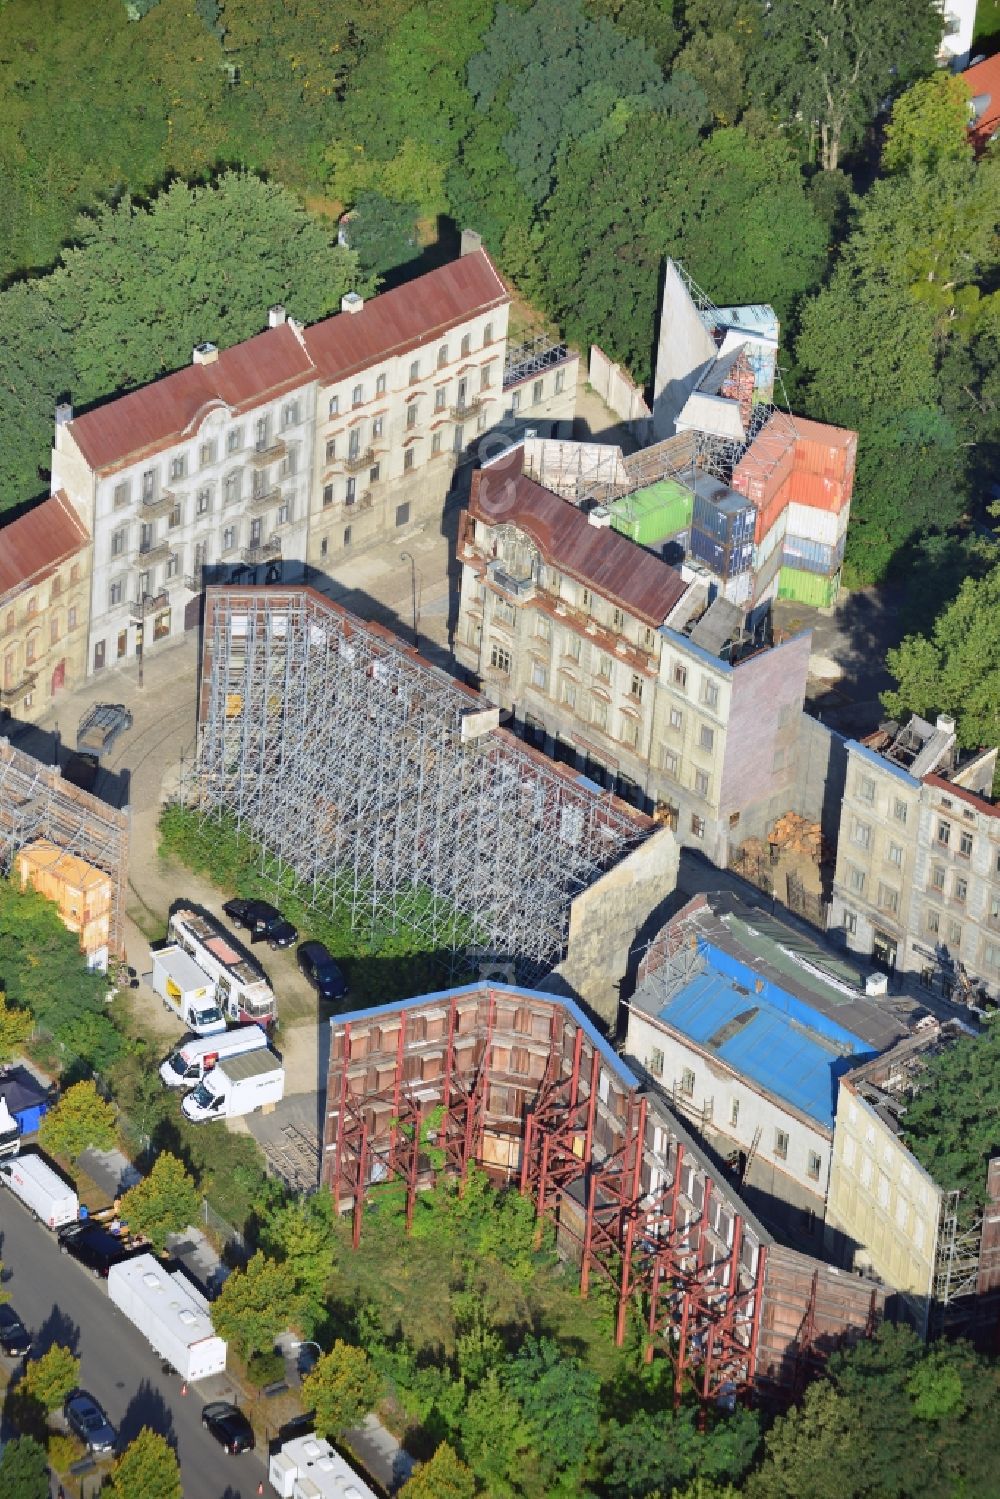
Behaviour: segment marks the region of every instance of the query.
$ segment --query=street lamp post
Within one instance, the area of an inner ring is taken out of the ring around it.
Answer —
[[[405,550],[400,553],[401,560],[409,562],[411,571],[412,628],[415,646],[419,643],[418,628],[417,591],[417,578],[415,561],[411,553]]]

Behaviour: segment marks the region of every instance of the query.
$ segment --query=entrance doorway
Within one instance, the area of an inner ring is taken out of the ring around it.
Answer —
[[[890,975],[896,968],[898,946],[896,940],[877,930],[873,933],[872,956],[873,963]]]
[[[50,691],[50,696],[55,696],[58,691],[64,686],[65,682],[66,664],[64,658],[57,663],[52,673]]]

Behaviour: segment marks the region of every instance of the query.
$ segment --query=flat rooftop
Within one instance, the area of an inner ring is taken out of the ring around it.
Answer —
[[[644,965],[631,1007],[657,1019],[827,1129],[832,1128],[839,1078],[866,1061],[876,1057],[907,1036],[924,1012],[910,999],[871,999],[864,993],[865,973],[845,954],[838,953],[787,923],[724,893],[694,900],[671,923],[659,953],[655,947]]]

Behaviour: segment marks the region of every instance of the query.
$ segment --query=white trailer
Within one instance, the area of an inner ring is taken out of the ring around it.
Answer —
[[[151,983],[154,990],[162,998],[165,1007],[171,1010],[196,1034],[202,1036],[221,1034],[227,1029],[226,1022],[215,1000],[215,986],[212,980],[185,951],[175,944],[152,951],[152,964]]]
[[[20,1132],[18,1124],[14,1117],[10,1114],[6,1099],[0,1096],[0,1156],[9,1156],[18,1154],[20,1147]]]
[[[79,1214],[79,1201],[76,1191],[38,1153],[27,1153],[0,1161],[0,1181],[29,1208],[35,1217],[53,1230],[77,1221]]]
[[[284,1499],[336,1499],[376,1499],[375,1492],[327,1440],[312,1433],[285,1442],[279,1451],[272,1453],[269,1464],[269,1481],[272,1488]]]
[[[267,1036],[259,1026],[240,1026],[222,1035],[198,1037],[176,1048],[160,1067],[160,1079],[168,1086],[189,1089],[202,1080],[203,1076],[222,1060],[243,1052],[262,1049],[267,1046]]]
[[[268,1048],[244,1053],[221,1061],[182,1099],[182,1112],[189,1121],[198,1122],[244,1115],[276,1103],[283,1097],[285,1073],[280,1058]]]
[[[108,1275],[108,1297],[144,1336],[156,1352],[187,1381],[197,1381],[225,1371],[228,1345],[213,1330],[207,1301],[181,1271],[169,1272],[152,1254],[144,1254],[112,1266]]]

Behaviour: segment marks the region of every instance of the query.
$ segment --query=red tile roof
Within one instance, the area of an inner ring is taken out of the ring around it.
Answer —
[[[366,303],[360,312],[334,315],[308,329],[300,339],[287,323],[220,352],[217,360],[208,365],[194,364],[73,419],[69,429],[92,469],[105,470],[138,460],[192,436],[210,407],[222,403],[238,411],[251,409],[317,377],[328,383],[429,340],[476,315],[507,304],[509,296],[487,253],[480,249]]]
[[[360,312],[336,315],[308,328],[304,340],[323,381],[338,381],[378,360],[404,352],[445,332],[470,318],[507,304],[511,297],[485,250],[475,250],[413,281],[367,301]]]
[[[16,519],[3,526],[0,536],[0,598],[42,580],[81,549],[89,541],[89,535],[64,491],[60,491]]]
[[[190,437],[212,405],[224,404],[237,410],[248,409],[306,382],[313,376],[312,364],[292,328],[287,324],[268,330],[221,353],[211,364],[193,364],[138,390],[85,413],[71,421],[70,430],[91,468],[100,469],[122,464]]]
[[[970,127],[970,133],[977,155],[984,150],[993,136],[1000,128],[1000,53],[968,68],[960,75],[967,85],[972,99],[986,99]]]
[[[977,809],[983,815],[996,818],[1000,816],[1000,805],[990,802],[973,792],[938,775],[931,773],[922,778],[924,783],[935,787],[966,802]]]
[[[520,446],[473,475],[469,506],[470,515],[491,525],[512,524],[533,539],[546,563],[563,571],[651,625],[660,626],[688,587],[678,572],[613,529],[594,527],[580,509],[525,476],[522,471],[523,450]]]

